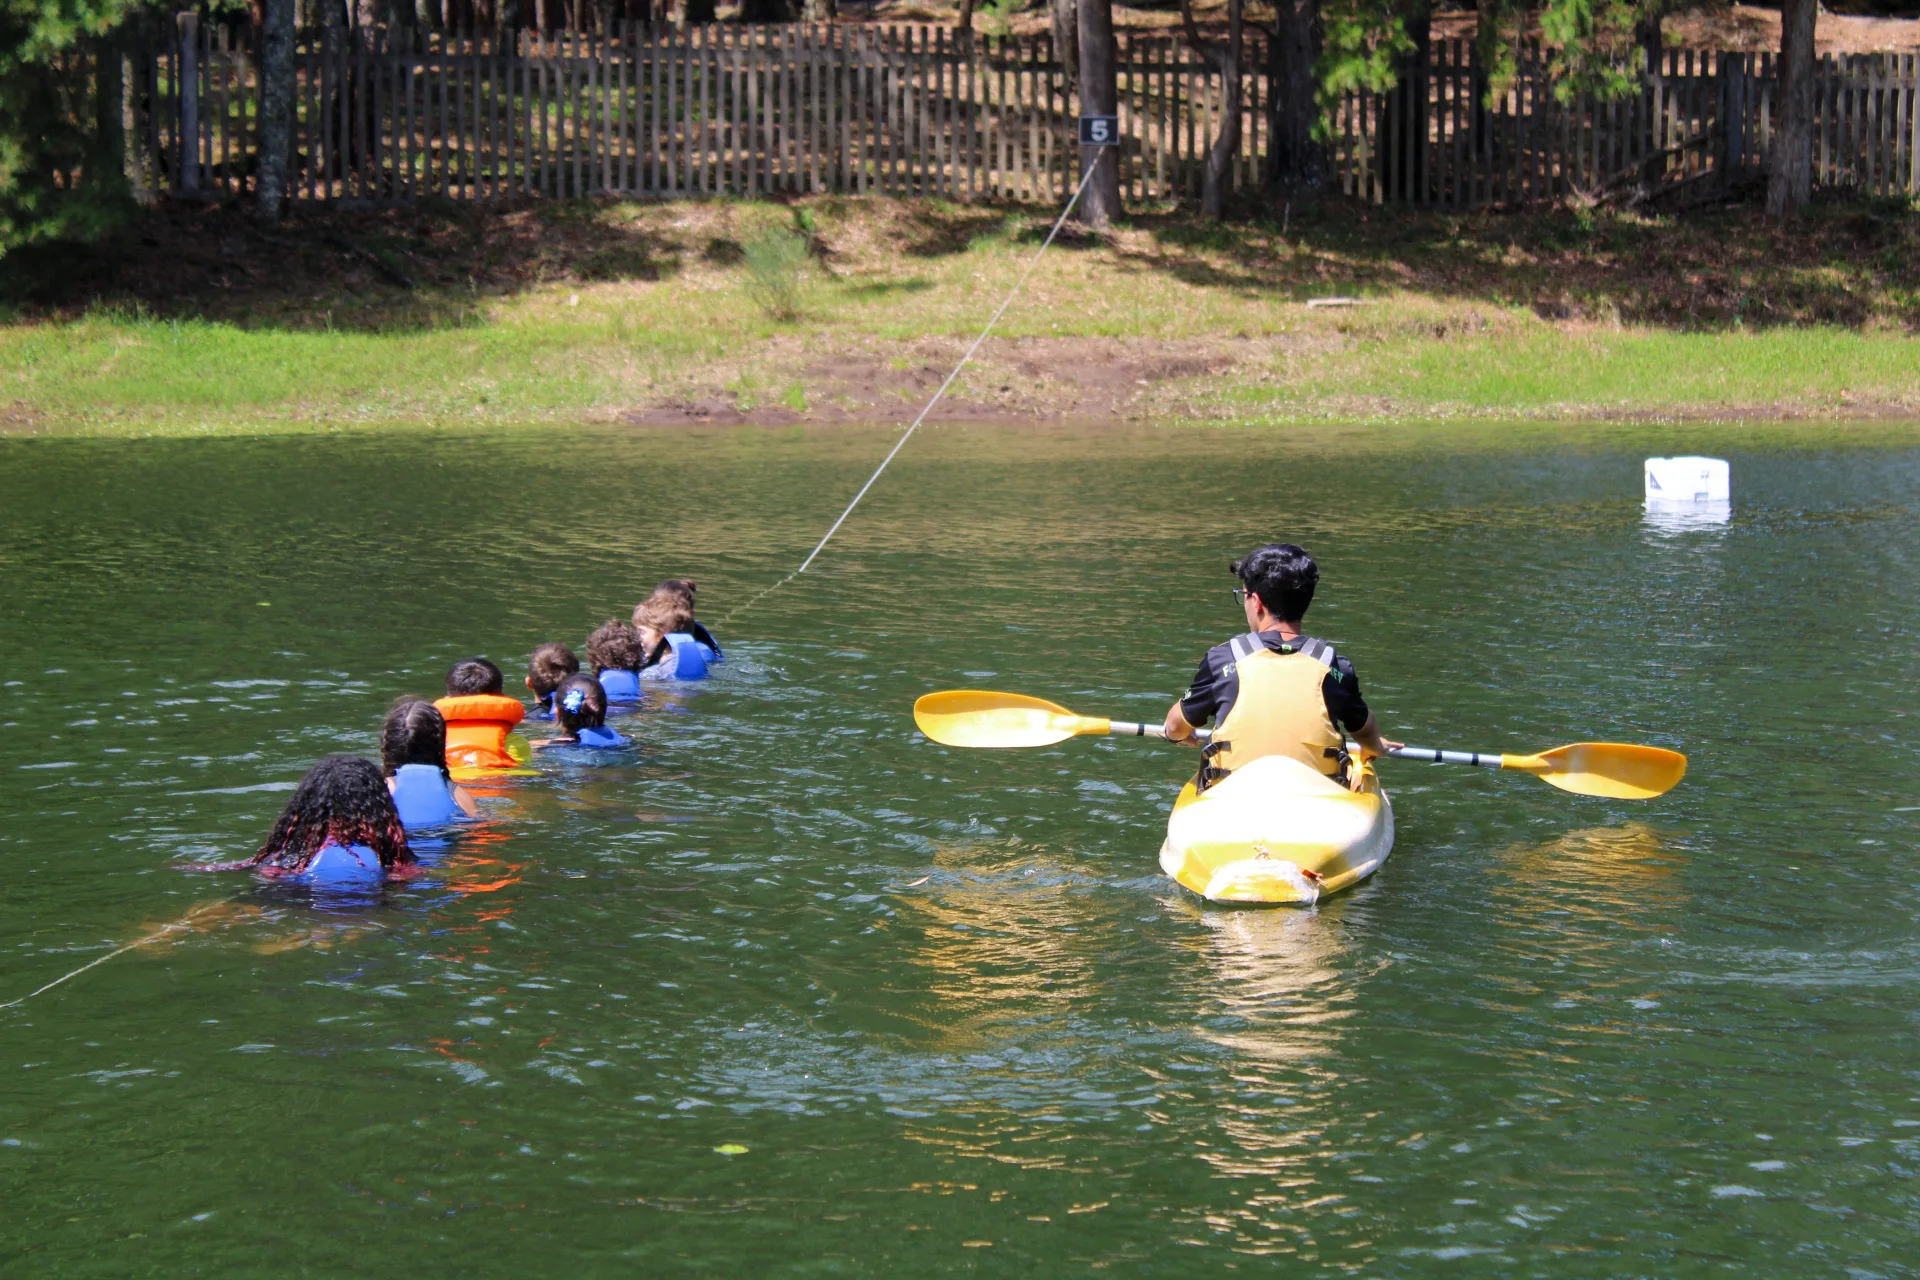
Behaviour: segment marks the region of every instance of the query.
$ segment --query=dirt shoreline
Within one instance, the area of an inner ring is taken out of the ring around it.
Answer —
[[[1166,341],[1141,338],[989,339],[927,416],[928,424],[1076,422],[1245,421],[1249,416],[1221,405],[1221,385],[1241,388],[1269,381],[1277,357],[1330,345],[1324,338],[1283,338]],[[853,425],[912,421],[966,351],[965,340],[928,338],[894,348],[866,342],[826,351],[772,351],[761,365],[760,389],[741,391],[730,368],[671,392],[595,416],[634,427]],[[1649,411],[1570,403],[1522,413],[1469,405],[1402,404],[1380,396],[1318,398],[1305,417],[1400,421],[1437,418],[1592,420],[1597,422],[1863,420],[1920,420],[1919,385],[1910,399],[1847,395],[1837,400],[1759,401],[1742,404],[1678,404]],[[802,406],[781,402],[782,387],[804,391]],[[1592,328],[1578,323],[1565,325],[1570,335]]]

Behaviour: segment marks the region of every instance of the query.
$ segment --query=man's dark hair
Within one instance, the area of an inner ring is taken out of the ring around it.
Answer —
[[[446,678],[447,696],[496,695],[502,693],[503,677],[499,668],[482,656],[457,662],[449,671]]]
[[[1317,567],[1311,556],[1300,546],[1282,543],[1262,545],[1231,565],[1231,570],[1262,603],[1268,612],[1289,623],[1299,623],[1313,599],[1319,576]]]
[[[574,652],[564,643],[550,642],[540,646],[531,653],[529,665],[529,687],[536,696],[543,699],[557,688],[569,676],[578,672],[581,666]]]

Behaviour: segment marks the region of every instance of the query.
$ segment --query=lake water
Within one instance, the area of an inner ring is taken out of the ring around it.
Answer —
[[[0,1015],[0,1257],[19,1273],[256,1272],[264,1274],[1189,1274],[1241,1269],[1369,1275],[1912,1275],[1920,1216],[1920,885],[1916,878],[1920,433],[1902,427],[935,430],[915,439],[809,574],[727,617],[798,563],[890,442],[884,431],[366,433],[199,441],[0,440],[0,977],[9,1000],[170,922],[185,925]],[[1312,910],[1210,910],[1157,873],[1164,813],[1193,757],[1157,742],[1084,740],[1027,753],[953,752],[919,738],[907,712],[918,693],[955,685],[1019,690],[1121,718],[1156,719],[1206,647],[1239,629],[1226,560],[1276,536],[1305,542],[1325,573],[1310,627],[1347,651],[1388,734],[1427,746],[1526,751],[1584,739],[1653,742],[1690,753],[1683,786],[1644,805],[1570,797],[1523,776],[1388,762],[1399,844],[1373,880]],[[730,660],[710,685],[657,697],[630,722],[636,757],[502,784],[430,878],[351,911],[181,866],[250,853],[315,757],[374,750],[378,721],[396,694],[434,694],[453,659],[485,652],[518,678],[535,643],[582,638],[664,576],[691,575]],[[1728,525],[1673,532],[1642,518],[1639,459],[1663,451],[1731,457],[1737,506]]]

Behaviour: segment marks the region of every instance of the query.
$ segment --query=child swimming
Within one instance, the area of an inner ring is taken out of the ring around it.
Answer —
[[[419,866],[408,845],[405,831],[379,768],[359,756],[337,755],[320,760],[301,781],[259,852],[240,863],[224,864],[223,869],[251,868],[269,877],[323,885],[376,884],[385,879],[406,879],[419,873]]]
[[[695,619],[697,583],[690,579],[667,579],[656,585],[648,599],[665,599],[677,603],[684,609],[686,617],[686,632],[711,651],[707,658],[710,663],[724,661],[724,655],[719,645],[707,628]],[[638,615],[647,602],[643,601],[635,610],[635,626],[641,625]]]
[[[583,674],[576,674],[565,681],[555,694],[555,716],[561,731],[556,737],[535,743],[535,747],[570,746],[609,748],[629,745],[629,739],[603,726],[608,701],[599,680]]]
[[[445,719],[447,740],[446,763],[450,768],[461,767],[512,769],[520,763],[507,751],[506,741],[514,726],[524,718],[525,708],[519,701],[502,695],[503,679],[500,670],[486,658],[471,658],[455,664],[446,677],[447,696],[433,703]]]
[[[446,767],[446,724],[438,709],[423,699],[407,698],[398,703],[385,719],[381,737],[382,768],[403,826],[408,831],[447,823],[476,815],[479,810],[469,794],[451,780]]]
[[[536,698],[538,705],[530,718],[545,720],[553,719],[552,697],[554,692],[567,677],[580,672],[580,663],[573,651],[565,643],[551,642],[537,647],[530,656],[526,685]]]
[[[675,594],[657,592],[634,609],[634,626],[644,643],[646,659],[643,671],[647,679],[700,679],[706,677],[709,662],[717,659],[715,653],[691,634],[690,628],[695,624],[689,610]]]
[[[587,661],[594,667],[594,673],[609,703],[635,702],[641,698],[638,679],[645,657],[640,634],[631,624],[611,618],[593,632],[586,644]]]

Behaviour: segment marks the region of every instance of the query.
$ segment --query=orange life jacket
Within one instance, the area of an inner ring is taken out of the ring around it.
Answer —
[[[446,761],[448,767],[493,768],[516,768],[519,763],[506,749],[507,736],[524,717],[525,709],[517,699],[504,696],[482,694],[443,697],[434,704],[446,721],[447,738]]]

